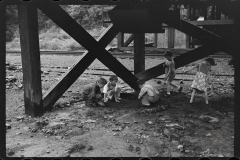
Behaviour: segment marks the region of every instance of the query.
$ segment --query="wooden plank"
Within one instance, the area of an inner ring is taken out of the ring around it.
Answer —
[[[154,33],[154,47],[157,48],[158,38],[158,34],[156,33]]]
[[[215,14],[216,16],[215,12],[216,14],[215,9],[215,5],[212,5],[211,16],[211,20],[215,20]]]
[[[6,62],[6,54],[3,53],[6,53],[6,7],[5,5],[0,3],[0,54],[0,71],[1,75],[0,78],[0,100],[1,104],[0,111],[1,115],[0,118],[0,126],[1,126],[5,128],[6,122],[6,66],[5,68]],[[6,146],[4,145],[0,145],[0,155],[6,155]],[[5,133],[2,132],[0,140],[0,144],[6,144],[6,142],[4,138],[2,137],[5,137]]]
[[[234,92],[234,118],[235,116],[234,123],[234,128],[239,128],[239,120],[240,120],[238,115],[240,114],[240,110],[239,108],[240,102],[240,98],[238,98],[240,94],[240,63],[234,63],[234,83],[235,87]],[[240,9],[239,11],[240,6],[240,2],[238,1],[234,11],[234,17],[235,23],[234,28],[234,32],[236,36],[235,38],[236,48],[235,50],[237,54],[235,55],[237,56],[233,57],[235,61],[238,60],[240,51],[240,41],[239,43],[240,35]],[[240,147],[239,149],[240,143],[240,136],[235,136],[234,143],[234,156],[240,156]],[[238,129],[235,130],[235,135],[240,135],[240,130]]]
[[[175,29],[171,27],[169,27],[168,30],[168,48],[174,48],[175,33]]]
[[[129,38],[124,42],[124,47],[127,47],[134,39],[134,34],[131,34]]]
[[[39,47],[38,26],[38,22],[37,9],[35,6],[27,5],[18,5],[19,28],[20,32],[21,52],[22,63],[23,75],[24,97],[25,109],[25,113],[33,117],[39,116],[43,114],[42,93],[41,78],[40,55]]]
[[[208,56],[218,51],[217,49],[212,49],[212,45],[205,45],[198,48],[183,54],[175,58],[174,59],[175,63],[175,67],[178,68],[193,62],[194,61],[195,61]],[[144,71],[139,73],[135,75],[140,81],[146,81],[159,76],[163,74],[164,74],[165,70],[164,69],[163,63],[161,63],[161,64]]]
[[[221,6],[218,2],[216,5],[216,18],[217,20],[221,20]]]
[[[186,48],[190,48],[190,36],[186,34],[185,33],[186,37]],[[190,20],[191,14],[190,10],[191,11],[190,5],[187,5],[187,20]]]
[[[118,47],[123,47],[124,45],[124,34],[125,33],[122,32],[118,33],[117,38]]]
[[[144,47],[145,43],[145,34],[143,33],[134,33],[134,74],[136,74],[145,70],[145,45]]]
[[[47,4],[50,2],[54,3],[60,5],[115,5],[119,4],[124,5],[127,7],[130,5],[142,3],[142,5],[167,5],[165,6],[173,4],[177,5],[181,5],[185,4],[186,5],[188,4],[197,6],[203,4],[201,3],[206,3],[210,5],[214,4],[216,2],[212,0],[188,0],[163,0],[159,1],[155,0],[139,1],[133,0],[55,0],[52,2],[52,0],[44,0],[40,2],[43,4]],[[24,5],[26,4],[38,2],[40,0],[33,0],[29,1],[25,0],[4,0],[4,2],[8,5]],[[236,3],[237,0],[219,0],[221,3],[226,4],[232,4]]]

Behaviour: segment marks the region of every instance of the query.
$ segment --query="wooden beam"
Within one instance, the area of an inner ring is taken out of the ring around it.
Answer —
[[[208,11],[208,6],[207,5],[203,5],[203,11],[204,21],[205,21],[209,18],[207,17]]]
[[[216,20],[221,20],[221,6],[218,2],[216,5]]]
[[[39,47],[38,26],[38,22],[37,9],[35,6],[31,5],[18,5],[19,28],[20,34],[21,49],[21,53],[23,73],[24,98],[25,108],[25,113],[33,117],[40,116],[43,114],[42,94],[41,77],[40,54]]]
[[[234,66],[234,83],[235,87],[234,92],[234,118],[235,116],[234,123],[234,128],[239,128],[239,120],[240,120],[238,116],[240,113],[239,107],[240,103],[240,97],[239,99],[240,91],[240,63],[236,63],[237,59],[238,60],[240,52],[240,44],[239,40],[240,36],[240,13],[239,6],[240,8],[240,4],[239,0],[236,6],[235,5],[234,13],[234,17],[235,23],[234,28],[234,32],[236,36],[235,39],[235,43],[237,43],[236,47],[235,49],[237,53],[235,57],[233,57],[235,61]],[[240,157],[240,147],[239,149],[240,143],[240,136],[237,135],[240,135],[240,130],[238,129],[236,129],[234,133],[236,135],[234,138],[234,156]]]
[[[124,45],[124,33],[123,32],[119,32],[117,36],[117,39],[118,47],[123,47]]]
[[[191,37],[189,35],[185,34],[186,36],[186,48],[190,48],[190,39]],[[190,11],[191,11],[190,5],[187,5],[187,20],[190,20],[190,15],[191,15]]]
[[[4,127],[5,129],[6,121],[6,66],[5,68],[6,64],[6,7],[5,5],[0,3],[0,54],[0,74],[1,72],[0,81],[0,100],[1,104],[0,111],[1,115],[0,120],[0,126]],[[6,146],[4,145],[0,145],[0,155],[6,155]],[[6,144],[6,142],[4,138],[2,137],[6,137],[4,132],[2,132],[0,140],[0,144]]]
[[[175,33],[175,29],[171,27],[169,27],[168,30],[168,48],[174,48]]]
[[[157,48],[158,40],[158,33],[154,33],[154,47]]]
[[[216,16],[215,12],[216,14],[215,9],[215,5],[212,5],[211,14],[211,20],[215,20],[215,14]]]
[[[129,38],[124,42],[124,47],[127,47],[134,39],[134,34],[131,34]]]
[[[208,56],[218,51],[217,49],[212,49],[213,46],[211,45],[205,45],[198,48],[183,54],[175,58],[174,59],[175,63],[175,67],[178,68],[188,64],[192,62]],[[165,73],[164,67],[162,62],[161,64],[144,71],[139,73],[135,75],[140,81],[146,81],[159,76]]]
[[[145,70],[145,34],[143,33],[134,33],[134,74],[136,74]]]
[[[212,0],[193,0],[195,1],[189,0],[165,0],[158,1],[156,0],[139,1],[133,0],[53,0],[55,1],[49,0],[45,0],[40,2],[41,3],[46,5],[47,4],[50,2],[54,3],[58,5],[117,5],[119,4],[124,5],[127,7],[129,7],[129,5],[137,4],[141,4],[145,6],[148,5],[169,5],[173,4],[177,5],[181,5],[185,4],[186,5],[188,4],[198,6],[202,4],[202,3],[206,3],[210,5],[214,4],[216,2]],[[40,0],[33,0],[29,1],[25,0],[2,0],[8,5],[26,5],[26,4],[38,2]],[[222,3],[227,5],[236,3],[237,0],[221,0]]]

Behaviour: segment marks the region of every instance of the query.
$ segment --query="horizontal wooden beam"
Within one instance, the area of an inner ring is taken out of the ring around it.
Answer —
[[[234,20],[207,20],[203,21],[187,21],[190,23],[197,26],[217,26],[230,25],[234,25]],[[163,23],[162,27],[164,28],[165,27],[169,27],[168,25]],[[104,21],[104,23],[113,23],[110,21]]]
[[[154,5],[171,5],[176,4],[182,5],[182,4],[186,5],[188,4],[194,6],[198,6],[202,4],[207,4],[209,5],[216,4],[215,1],[209,0],[193,0],[195,1],[189,0],[163,0],[159,1],[153,0],[142,1],[138,0],[42,0],[41,3],[43,4],[47,4],[50,2],[60,5],[112,5],[123,4],[128,5],[135,4]],[[1,0],[4,2],[8,5],[23,5],[37,2],[38,0],[25,1],[21,0]],[[236,1],[237,3],[237,0],[217,0],[221,2],[221,5],[228,5],[235,4]]]
[[[147,47],[145,47],[145,51],[148,52],[152,52],[163,53],[168,50],[171,50],[174,54],[177,53],[177,54],[180,53],[187,53],[185,52],[189,51],[193,49],[182,49],[172,48],[174,49],[163,48]],[[134,51],[134,47],[132,46],[128,46],[130,47],[120,47],[119,49],[122,51],[129,51],[133,52]]]

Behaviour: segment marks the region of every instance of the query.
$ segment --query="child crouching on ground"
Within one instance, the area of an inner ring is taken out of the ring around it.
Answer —
[[[82,93],[83,100],[85,101],[85,105],[88,106],[94,106],[98,105],[99,106],[103,106],[105,105],[102,101],[103,96],[102,98],[101,90],[100,89],[108,82],[103,78],[99,78],[95,83],[91,83],[85,86]]]
[[[107,83],[104,87],[103,90],[104,96],[104,100],[105,104],[108,100],[112,100],[112,99],[114,96],[115,102],[121,102],[118,100],[121,100],[120,96],[121,88],[117,85],[118,79],[119,78],[115,75],[113,75],[109,77],[109,81]]]
[[[193,89],[190,101],[191,104],[193,101],[193,99],[195,95],[196,91],[204,91],[204,95],[203,96],[205,100],[205,103],[208,104],[208,100],[207,87],[208,83],[210,83],[210,72],[211,66],[215,65],[215,62],[213,58],[208,58],[204,60],[206,61],[202,63],[195,66],[189,70],[184,72],[185,73],[189,71],[197,68],[197,72],[195,76],[191,86]]]
[[[153,86],[154,85],[143,83],[145,84],[141,84],[139,85],[141,89],[139,94],[138,99],[142,100],[141,101],[141,105],[144,106],[149,106],[157,102],[159,99],[160,98],[159,93]]]

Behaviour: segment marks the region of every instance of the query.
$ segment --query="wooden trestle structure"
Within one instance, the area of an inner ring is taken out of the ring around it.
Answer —
[[[5,90],[5,70],[6,48],[5,44],[6,40],[6,5],[18,5],[18,11],[20,34],[21,50],[23,69],[24,98],[25,106],[25,113],[33,117],[42,115],[44,110],[52,106],[76,80],[96,58],[100,61],[130,86],[135,90],[138,90],[138,81],[145,81],[158,76],[164,74],[163,63],[145,71],[145,46],[144,48],[145,38],[144,33],[164,33],[164,25],[178,30],[188,35],[187,42],[189,47],[191,36],[201,42],[201,46],[175,58],[176,68],[180,67],[219,51],[223,51],[231,55],[235,58],[240,52],[239,42],[240,36],[240,13],[239,11],[240,5],[238,0],[117,0],[52,0],[33,0],[29,1],[15,0],[0,0],[0,66],[1,76],[0,90]],[[42,94],[39,45],[37,8],[39,9],[67,33],[87,50],[83,58],[77,61],[62,77],[58,82],[43,95]],[[58,5],[117,5],[109,13],[112,23],[98,40],[95,40],[90,34]],[[106,47],[117,35],[119,42],[119,47],[125,47],[134,40],[134,75],[127,69],[106,50]],[[235,63],[235,97],[239,95],[240,90],[239,75],[240,68],[239,63]],[[179,15],[179,5],[187,6],[189,12],[188,15],[189,21],[181,19]],[[196,9],[201,9],[206,21],[196,22]],[[224,33],[215,26],[226,23],[228,32]],[[169,39],[169,48],[173,48],[173,33],[170,31],[168,35]],[[212,7],[211,20],[207,20],[207,7]],[[124,33],[133,33],[127,41],[123,41]],[[231,18],[230,20],[221,20],[221,13]],[[235,106],[240,105],[240,99],[236,98]],[[2,95],[0,101],[5,101],[6,97]],[[239,111],[235,110],[235,115],[240,115]],[[198,27],[201,22],[204,27]]]

